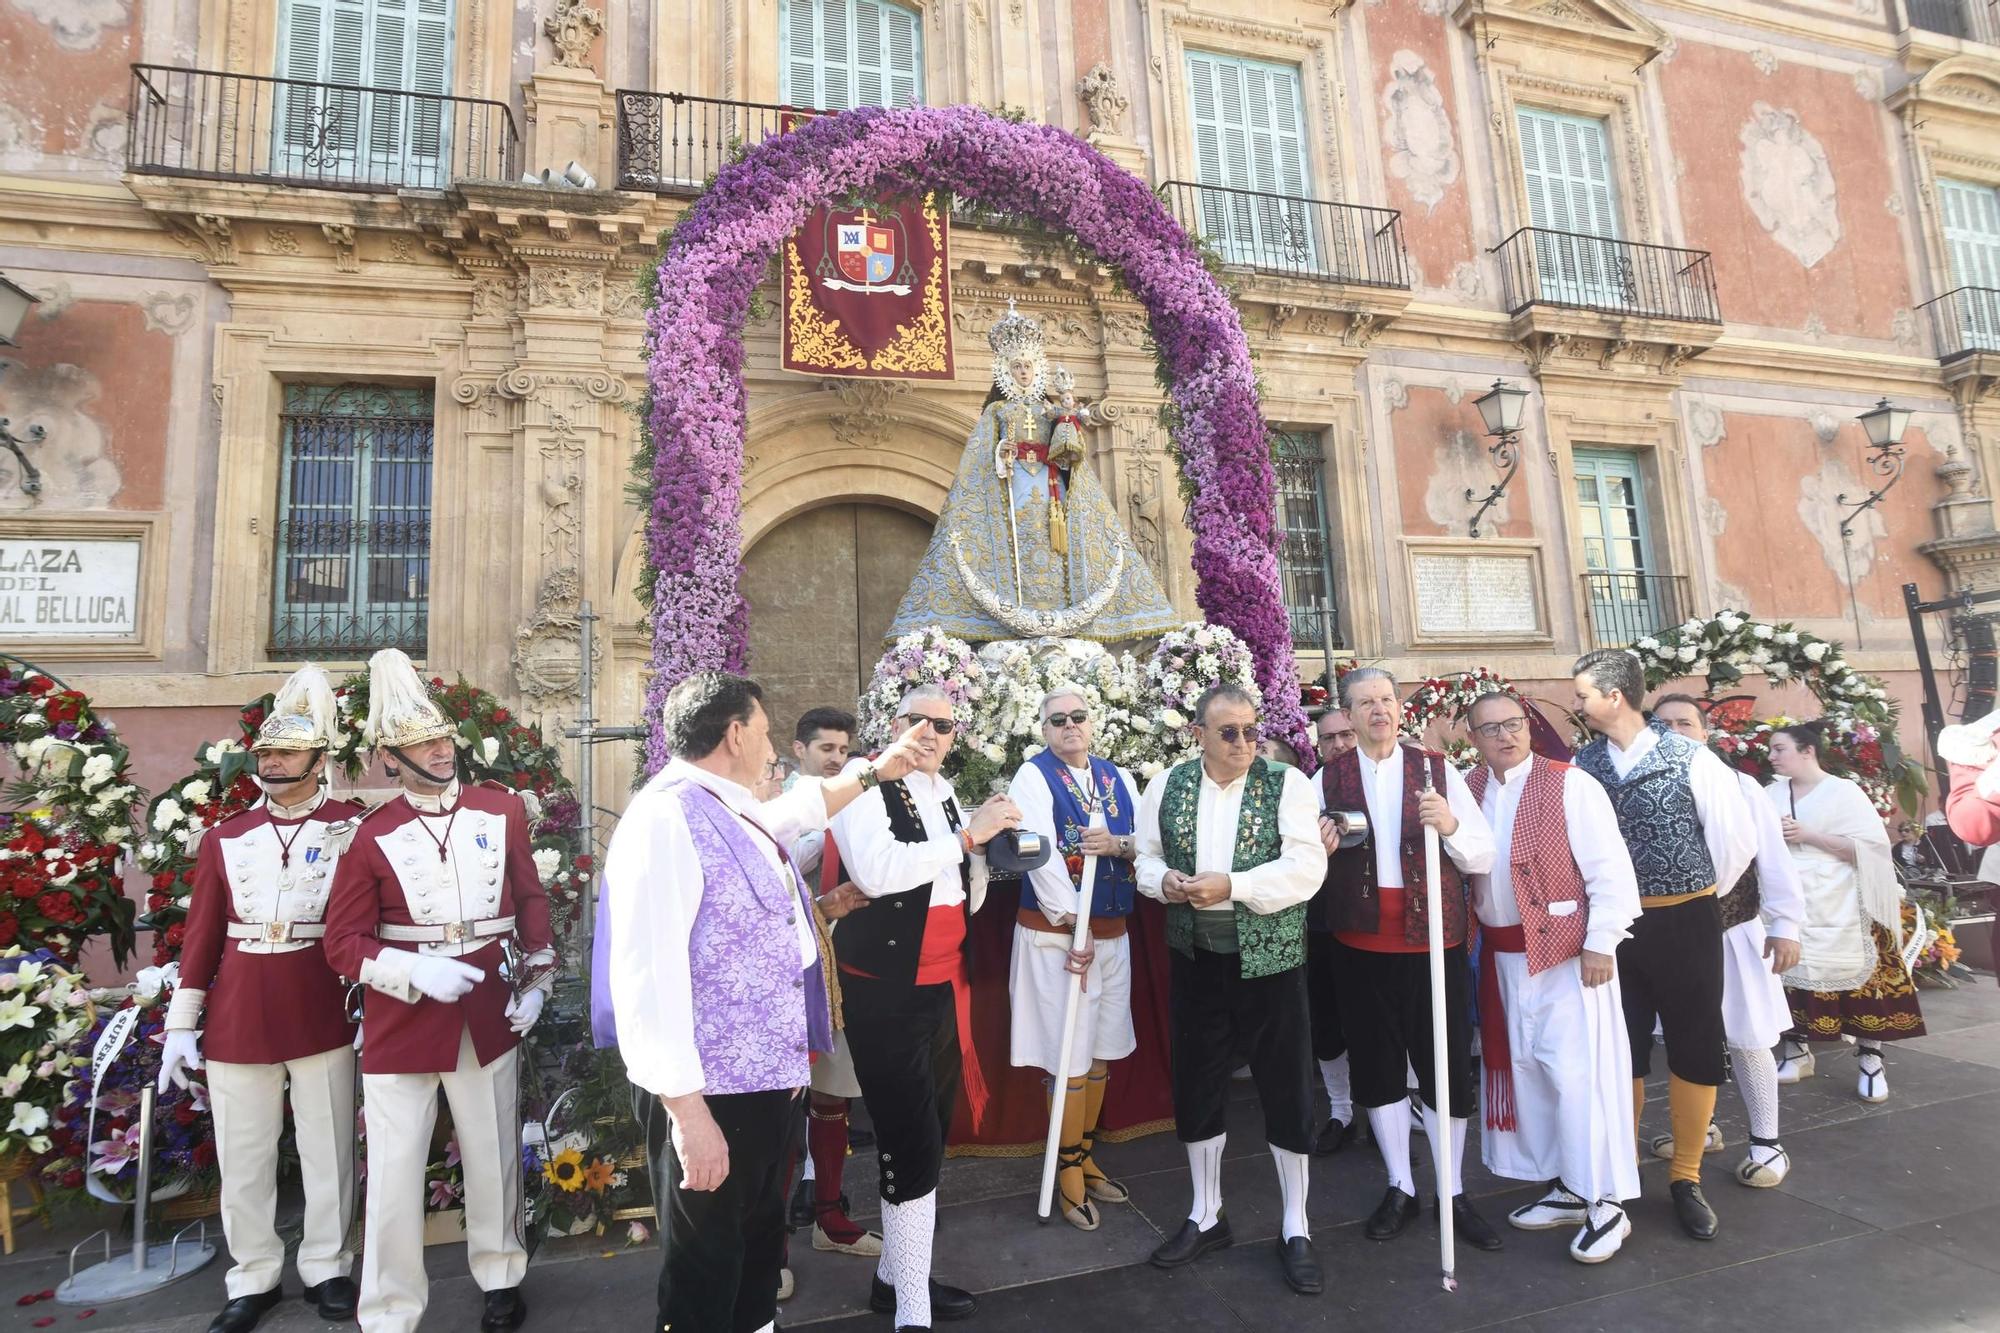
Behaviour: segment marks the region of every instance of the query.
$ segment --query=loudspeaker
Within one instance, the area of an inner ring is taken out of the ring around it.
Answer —
[[[1995,708],[1996,689],[2000,689],[2000,654],[1996,649],[1992,616],[1961,615],[1954,618],[1953,629],[1965,647],[1965,695],[1960,721],[1968,722],[1985,716]]]

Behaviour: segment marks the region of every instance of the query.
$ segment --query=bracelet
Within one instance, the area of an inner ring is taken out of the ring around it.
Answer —
[[[976,852],[977,847],[968,828],[961,828],[959,832],[959,838],[963,851],[968,855]]]

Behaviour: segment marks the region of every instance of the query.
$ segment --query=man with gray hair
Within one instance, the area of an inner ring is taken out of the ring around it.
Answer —
[[[1701,1159],[1724,1070],[1723,943],[1718,897],[1736,884],[1757,856],[1756,829],[1734,776],[1713,752],[1640,712],[1645,676],[1637,655],[1625,650],[1596,650],[1579,658],[1572,669],[1578,709],[1598,737],[1576,754],[1576,765],[1598,781],[1609,795],[1637,877],[1642,911],[1615,958],[1632,1061],[1635,1125],[1643,1110],[1656,1022],[1664,1035],[1669,1071],[1669,1120],[1674,1146],[1669,1181],[1677,1219],[1688,1237],[1706,1241],[1717,1235],[1718,1223],[1700,1188]]]
[[[1063,1218],[1084,1231],[1101,1225],[1095,1202],[1120,1203],[1130,1196],[1093,1161],[1094,1139],[1108,1086],[1108,1062],[1130,1055],[1137,1045],[1131,1010],[1131,968],[1128,926],[1135,903],[1135,822],[1137,785],[1128,772],[1091,752],[1093,721],[1088,702],[1076,686],[1059,686],[1044,696],[1039,709],[1044,747],[1018,769],[1008,793],[1022,812],[1022,828],[1041,834],[1057,853],[1028,873],[1017,918],[1010,976],[1012,1064],[1059,1075],[1065,1089],[1057,1184]],[[1084,977],[1069,1068],[1058,1071],[1071,975]],[[1070,950],[1078,910],[1088,912],[1091,943],[1082,953]],[[1084,860],[1097,857],[1092,899],[1080,904]]]
[[[838,958],[845,1022],[855,1073],[878,1137],[883,1248],[869,1296],[872,1311],[894,1314],[896,1330],[929,1329],[934,1321],[967,1318],[977,1306],[971,1293],[930,1279],[938,1179],[961,1082],[976,1118],[986,1095],[970,1041],[970,997],[965,970],[968,921],[986,896],[986,844],[1003,830],[1018,827],[1021,813],[1011,798],[996,795],[966,817],[941,769],[958,732],[953,699],[936,685],[906,692],[891,722],[891,734],[914,740],[917,764],[905,777],[873,785],[833,820],[830,832],[844,873],[871,903],[843,920]]]

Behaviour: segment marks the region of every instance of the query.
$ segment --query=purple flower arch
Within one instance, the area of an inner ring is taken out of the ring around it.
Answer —
[[[960,108],[862,109],[820,117],[758,145],[720,172],[675,227],[658,271],[660,298],[649,314],[651,496],[646,552],[652,585],[653,671],[647,694],[649,769],[666,759],[657,721],[665,694],[686,675],[704,669],[743,670],[747,654],[747,609],[741,595],[740,477],[746,418],[741,334],[754,289],[784,241],[820,204],[845,198],[907,196],[940,189],[1005,214],[1031,218],[1074,241],[1113,269],[1148,313],[1163,380],[1178,422],[1173,437],[1192,497],[1188,508],[1199,606],[1211,622],[1229,627],[1252,648],[1269,721],[1284,735],[1303,738],[1305,729],[1277,563],[1273,469],[1249,351],[1236,309],[1184,230],[1143,182],[1067,131]]]

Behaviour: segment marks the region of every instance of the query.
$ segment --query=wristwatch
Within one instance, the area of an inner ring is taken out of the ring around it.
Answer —
[[[867,764],[857,774],[860,787],[864,792],[875,789],[880,783],[879,773],[873,764]]]

